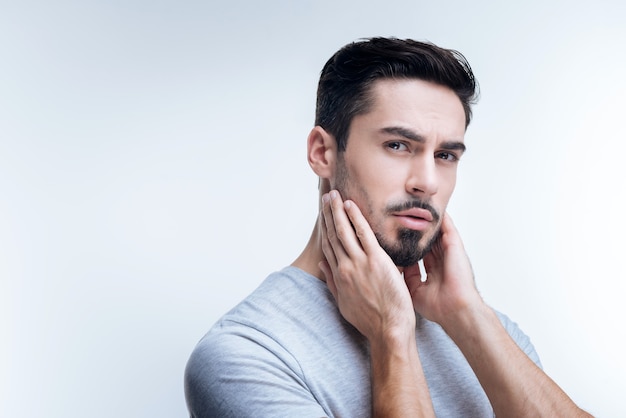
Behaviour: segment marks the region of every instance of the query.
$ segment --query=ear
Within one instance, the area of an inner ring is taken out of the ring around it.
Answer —
[[[337,146],[334,136],[325,131],[322,127],[316,126],[311,131],[307,140],[307,155],[309,164],[313,170],[320,178],[325,179],[333,178],[335,174],[337,150]]]

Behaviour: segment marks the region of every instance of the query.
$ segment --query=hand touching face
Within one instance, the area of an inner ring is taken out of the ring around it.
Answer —
[[[353,117],[345,151],[336,152],[336,166],[330,177],[331,187],[339,191],[344,198],[355,202],[373,230],[380,244],[390,256],[396,265],[402,267],[415,264],[423,255],[437,236],[442,217],[455,186],[458,163],[464,151],[465,116],[460,100],[449,88],[420,80],[379,80],[371,89],[372,105],[368,112]]]
[[[379,337],[390,330],[415,326],[414,309],[424,317],[441,324],[463,314],[463,311],[482,301],[474,285],[472,269],[461,240],[449,216],[444,214],[441,232],[431,251],[423,257],[427,280],[423,280],[417,264],[404,269],[404,277],[387,254],[381,247],[368,223],[355,203],[350,200],[343,202],[338,192],[332,191],[323,197],[320,227],[322,239],[322,248],[327,261],[320,263],[328,285],[337,302],[342,315],[366,337]]]
[[[323,207],[320,224],[322,240],[322,248],[327,261],[319,263],[330,290],[337,302],[342,316],[368,338],[384,338],[384,333],[398,329],[406,331],[414,329],[415,323],[412,301],[401,274],[388,255],[380,246],[373,232],[357,206],[351,201],[343,202],[337,190],[323,196]]]

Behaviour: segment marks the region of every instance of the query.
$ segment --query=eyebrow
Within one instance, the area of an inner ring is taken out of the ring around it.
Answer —
[[[397,135],[403,137],[407,139],[421,143],[425,143],[426,141],[425,137],[409,129],[401,127],[394,126],[390,127],[381,128],[381,132],[389,134]],[[464,143],[459,141],[445,141],[439,146],[442,148],[448,150],[454,150],[459,151],[463,154],[466,150],[466,147]]]

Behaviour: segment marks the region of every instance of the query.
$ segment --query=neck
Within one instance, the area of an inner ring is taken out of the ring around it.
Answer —
[[[318,220],[315,224],[309,240],[303,251],[301,253],[291,265],[300,269],[318,278],[323,281],[325,281],[324,275],[319,267],[319,263],[325,259],[322,249],[321,240],[321,235],[319,231],[320,225],[319,217]]]

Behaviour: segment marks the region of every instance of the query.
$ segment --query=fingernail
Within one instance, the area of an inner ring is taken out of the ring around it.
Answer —
[[[333,190],[329,192],[330,196],[330,199],[335,199],[337,196],[337,191]]]
[[[326,193],[322,195],[322,202],[324,203],[328,203],[330,199],[330,197],[328,193]]]

